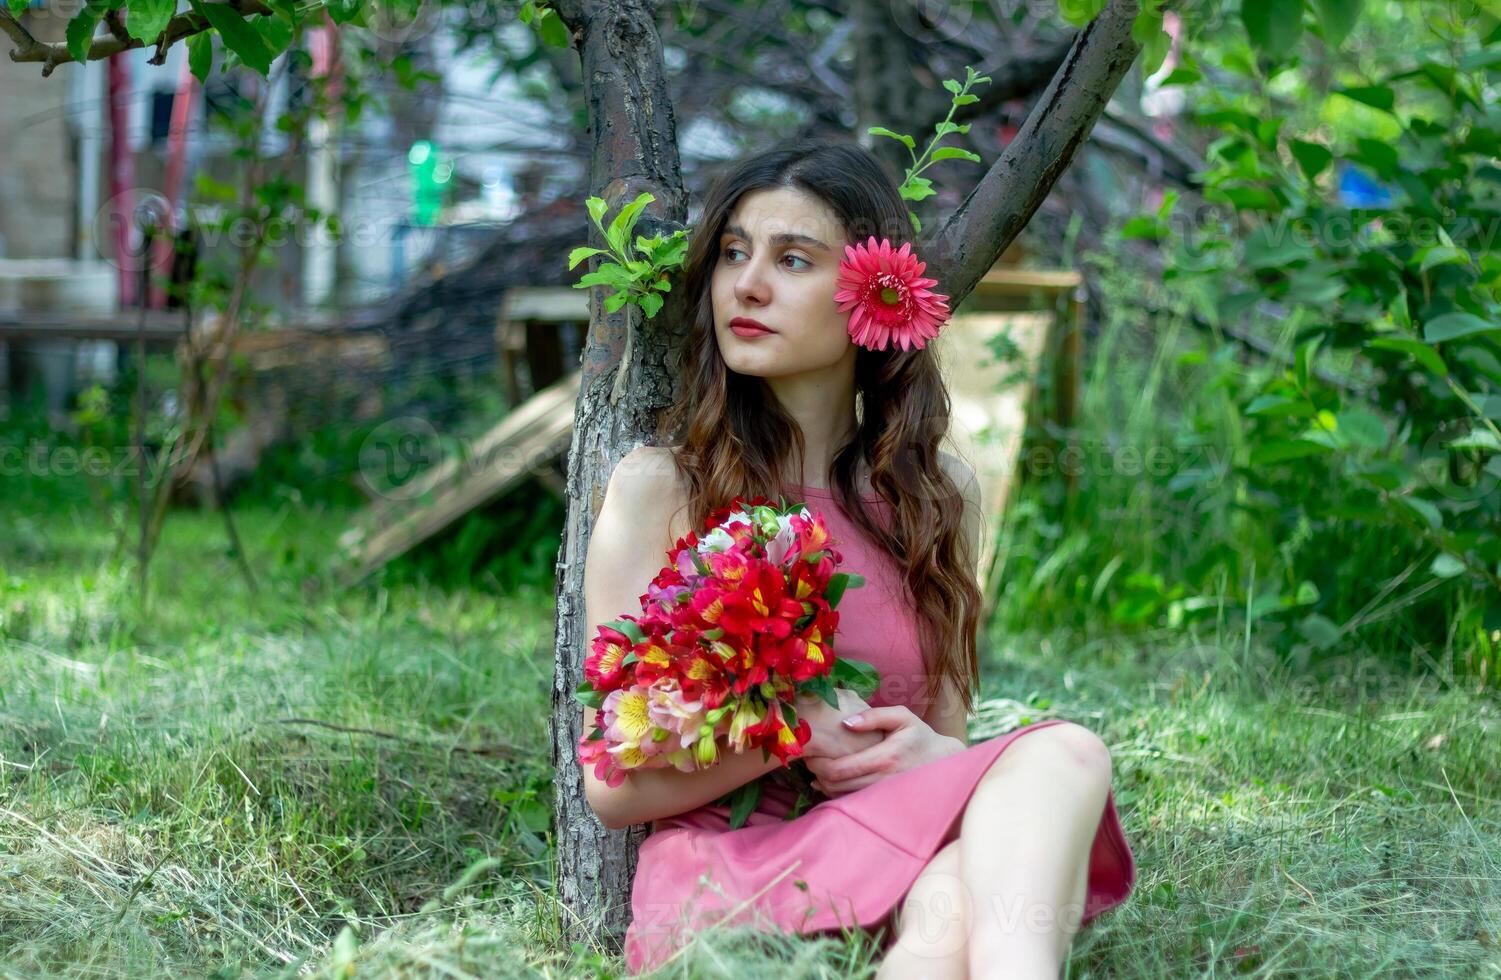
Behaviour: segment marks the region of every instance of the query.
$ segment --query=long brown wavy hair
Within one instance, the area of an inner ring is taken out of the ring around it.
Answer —
[[[683,283],[694,316],[680,369],[679,395],[665,418],[676,466],[688,489],[688,510],[697,520],[739,495],[777,496],[794,483],[806,448],[802,432],[762,378],[732,372],[724,362],[715,333],[710,285],[726,221],[742,194],[765,188],[792,187],[824,200],[838,216],[850,243],[885,237],[896,247],[911,240],[911,223],[895,180],[878,159],[851,140],[806,139],[740,160],[713,183],[690,238]],[[917,605],[925,677],[918,703],[931,705],[944,681],[961,694],[966,710],[972,709],[978,685],[977,633],[981,596],[963,530],[963,496],[941,461],[938,448],[950,424],[950,400],[932,349],[874,351],[861,347],[855,360],[856,432],[834,455],[826,482],[849,518],[895,560]],[[884,524],[865,506],[857,481],[863,461],[873,489],[892,509]]]

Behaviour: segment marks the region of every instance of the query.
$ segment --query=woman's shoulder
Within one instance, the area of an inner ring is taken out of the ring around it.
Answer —
[[[611,477],[612,486],[618,479],[622,484],[628,484],[633,492],[658,494],[678,488],[682,482],[672,449],[668,447],[642,445],[630,450],[620,461]]]
[[[621,502],[640,520],[658,524],[666,528],[670,543],[688,532],[681,512],[686,512],[687,489],[679,471],[671,449],[667,447],[642,445],[633,449],[618,463],[609,480],[608,494],[621,496]]]

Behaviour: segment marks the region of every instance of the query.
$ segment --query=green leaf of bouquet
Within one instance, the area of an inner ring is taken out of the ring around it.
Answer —
[[[647,318],[654,317],[660,310],[663,304],[663,298],[660,294],[653,292],[649,292],[641,297],[640,302],[641,307]]]
[[[838,708],[837,697],[834,686],[829,675],[821,675],[804,682],[799,687],[799,693],[812,693],[833,707]]]
[[[620,619],[603,624],[627,636],[633,643],[645,640],[645,634],[636,622],[625,619]]]
[[[836,608],[848,586],[850,576],[846,573],[836,572],[830,578],[825,595],[826,601],[831,609]]]
[[[869,698],[879,687],[880,678],[879,673],[872,665],[867,662],[836,656],[830,676],[842,686],[854,691],[863,698]]]
[[[603,705],[604,695],[586,681],[575,690],[575,698],[584,705],[598,709]]]
[[[757,779],[743,785],[733,792],[731,806],[730,825],[731,829],[737,829],[744,825],[750,815],[755,809],[761,795],[761,781]]]

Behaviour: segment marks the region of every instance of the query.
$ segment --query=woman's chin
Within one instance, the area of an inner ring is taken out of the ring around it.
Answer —
[[[785,373],[785,366],[774,357],[758,356],[745,352],[722,349],[722,354],[726,367],[732,372],[743,375],[759,377],[769,377]]]

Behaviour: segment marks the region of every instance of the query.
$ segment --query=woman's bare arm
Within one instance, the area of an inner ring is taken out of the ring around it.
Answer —
[[[637,614],[641,597],[667,557],[665,553],[678,536],[671,523],[683,500],[668,451],[659,447],[641,447],[628,454],[612,473],[588,548],[584,584],[588,642],[593,639],[598,626],[625,613]],[[584,773],[586,799],[604,825],[615,830],[688,811],[710,802],[780,766],[779,760],[756,749],[741,753],[726,753],[714,767],[688,773],[673,768],[633,770],[619,786],[609,787],[587,766]],[[594,729],[596,709],[583,706],[584,733]]]

